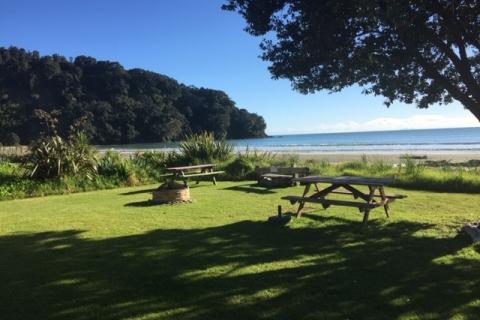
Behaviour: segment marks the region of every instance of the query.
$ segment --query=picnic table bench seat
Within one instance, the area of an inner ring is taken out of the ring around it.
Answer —
[[[386,194],[383,196],[390,199],[390,202],[394,201],[396,199],[403,199],[408,197],[406,195],[396,194]],[[355,194],[352,193],[348,191],[331,191],[330,193],[334,194],[349,195],[353,195],[355,198]],[[375,198],[379,198],[382,196],[378,194],[374,194],[373,197]]]
[[[257,180],[258,184],[266,187],[285,187],[295,185],[296,183],[294,179],[305,176],[309,174],[309,167],[257,167],[255,171],[258,176]]]
[[[351,201],[331,199],[319,198],[313,198],[298,196],[285,196],[280,199],[291,201],[289,202],[292,204],[299,202],[306,202],[317,203],[322,204],[323,208],[325,209],[332,205],[336,205],[356,207],[362,210],[367,208],[372,209],[382,205],[380,202],[366,203]]]
[[[226,171],[212,171],[210,172],[197,173],[185,174],[180,177],[183,178],[198,177],[205,176],[210,176],[215,175],[222,174]]]

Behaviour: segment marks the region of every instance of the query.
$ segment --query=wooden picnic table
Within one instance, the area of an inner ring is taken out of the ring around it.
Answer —
[[[214,171],[216,164],[202,164],[200,165],[194,165],[186,166],[172,167],[165,169],[171,174],[169,177],[169,184],[173,185],[175,180],[182,180],[185,186],[188,186],[188,178],[198,178],[204,176],[211,176],[212,181],[215,186],[216,182],[215,176],[224,172],[222,171]],[[199,180],[197,179],[196,183],[198,184]]]
[[[293,179],[296,181],[306,185],[302,196],[286,196],[281,198],[285,200],[289,200],[292,204],[299,203],[297,214],[299,218],[306,202],[319,203],[325,209],[332,205],[356,207],[359,211],[364,213],[363,224],[366,225],[369,215],[370,210],[383,205],[387,217],[389,217],[389,204],[397,199],[405,198],[407,196],[401,195],[386,195],[384,187],[392,184],[395,180],[388,178],[379,178],[348,176],[328,177],[314,176],[309,176],[305,177]],[[326,197],[331,194],[352,195],[354,199],[360,201],[351,201],[336,199],[327,199]],[[364,192],[353,186],[364,186],[368,187],[368,192]],[[322,189],[318,188],[321,183],[329,185]],[[313,186],[314,192],[309,194]]]

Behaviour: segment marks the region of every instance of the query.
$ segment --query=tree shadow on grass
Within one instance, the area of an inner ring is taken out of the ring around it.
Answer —
[[[240,191],[243,192],[247,193],[266,194],[273,194],[278,193],[271,189],[262,187],[257,184],[247,184],[243,185],[237,185],[229,187],[224,188],[224,190]]]
[[[158,188],[147,188],[149,189],[144,189],[131,191],[122,193],[119,194],[122,195],[126,195],[126,196],[130,195],[134,195],[146,193],[150,193],[156,190]]]
[[[145,207],[158,206],[162,204],[151,200],[142,200],[144,201],[140,201],[127,203],[123,206],[128,207]]]
[[[461,257],[448,258],[466,245],[465,240],[435,238],[416,235],[432,226],[407,222],[394,222],[380,228],[372,221],[372,231],[367,234],[352,232],[352,222],[337,218],[324,218],[321,227],[275,228],[263,222],[246,221],[202,229],[173,229],[157,230],[142,234],[103,239],[90,239],[80,230],[58,231],[27,234],[14,234],[0,237],[0,313],[3,319],[130,319],[135,318],[162,319],[389,319],[411,315],[442,319],[457,315],[473,319],[478,315],[480,304],[472,305],[480,295],[480,267],[478,261]]]

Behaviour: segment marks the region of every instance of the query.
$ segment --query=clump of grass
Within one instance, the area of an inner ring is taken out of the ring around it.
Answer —
[[[402,173],[408,176],[413,177],[417,177],[424,171],[425,167],[421,162],[418,162],[414,160],[414,159],[410,157],[406,157],[404,161],[400,167],[399,166],[401,173]]]
[[[259,151],[255,149],[250,149],[248,146],[244,152],[239,152],[237,155],[238,158],[247,159],[252,162],[256,164],[258,166],[265,166],[274,164],[274,163],[276,159],[276,155],[270,152],[266,151]]]

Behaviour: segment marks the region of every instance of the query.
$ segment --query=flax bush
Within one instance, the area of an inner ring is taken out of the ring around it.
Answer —
[[[72,176],[80,174],[84,175],[90,179],[92,179],[96,172],[97,155],[95,149],[89,144],[86,135],[82,133],[77,133],[64,139],[57,135],[46,137],[39,140],[32,145],[31,152],[24,164],[28,177],[43,179],[63,177],[66,176]]]
[[[180,145],[180,154],[185,164],[197,164],[222,161],[226,161],[232,156],[234,148],[231,144],[227,143],[225,139],[216,140],[212,133],[205,132],[198,134],[193,134],[187,137]]]

